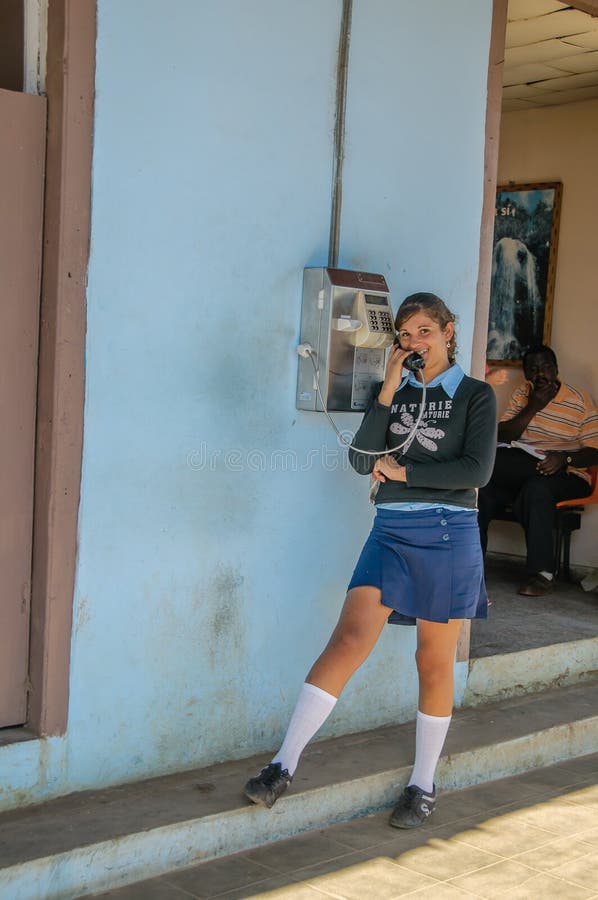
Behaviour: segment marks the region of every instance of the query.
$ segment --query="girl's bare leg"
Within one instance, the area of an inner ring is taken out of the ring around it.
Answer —
[[[358,587],[348,592],[338,623],[324,651],[312,667],[302,688],[281,748],[272,761],[259,775],[249,780],[245,786],[245,795],[255,803],[260,803],[270,808],[286,790],[291,780],[303,749],[327,719],[347,681],[368,656],[375,644],[391,610],[380,603],[381,591],[371,587]]]
[[[417,620],[418,638],[416,656],[419,679],[419,705],[416,722],[416,749],[414,769],[409,780],[409,786],[404,792],[391,816],[390,823],[395,827],[410,828],[420,826],[434,810],[435,802],[434,780],[436,769],[450,723],[453,705],[454,663],[457,642],[461,627],[461,620],[451,620],[447,623],[436,623],[423,620]]]
[[[307,675],[306,682],[338,698],[345,685],[355,671],[367,658],[375,645],[392,609],[381,605],[381,591],[373,587],[357,587],[348,592],[338,623],[326,647]]]
[[[454,678],[454,664],[457,642],[463,621],[454,619],[445,624],[421,620],[417,621],[417,645],[416,658],[419,680],[419,711],[430,716],[446,717],[451,715],[453,706]]]

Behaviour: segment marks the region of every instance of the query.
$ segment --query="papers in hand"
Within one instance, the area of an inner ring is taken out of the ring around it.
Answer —
[[[539,459],[544,459],[546,455],[546,452],[538,449],[532,445],[521,441],[515,440],[510,443],[498,443],[497,447],[507,447],[519,449]]]

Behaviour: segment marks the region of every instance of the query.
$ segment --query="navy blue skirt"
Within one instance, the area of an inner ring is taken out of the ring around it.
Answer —
[[[445,624],[450,619],[487,618],[488,601],[485,587],[483,561],[476,512],[468,509],[455,511],[440,507],[406,512],[378,508],[371,533],[364,546],[348,587],[371,586],[381,589],[381,604],[393,609],[387,622],[395,624],[415,624],[417,618]]]

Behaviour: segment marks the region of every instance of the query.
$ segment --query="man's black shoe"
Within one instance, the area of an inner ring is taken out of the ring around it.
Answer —
[[[390,818],[390,825],[399,828],[414,828],[423,824],[430,815],[434,812],[436,799],[435,788],[431,795],[425,792],[415,785],[410,785],[405,788]]]
[[[270,809],[279,797],[285,792],[292,779],[287,769],[282,770],[281,763],[271,763],[262,769],[258,775],[250,779],[245,786],[244,793],[253,803],[261,803]]]
[[[518,589],[518,594],[524,596],[537,597],[542,596],[550,592],[554,589],[554,578],[550,579],[547,578],[540,573],[537,573],[532,577]]]

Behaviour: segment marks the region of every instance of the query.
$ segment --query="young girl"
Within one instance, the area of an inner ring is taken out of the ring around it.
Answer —
[[[435,810],[434,774],[450,723],[453,703],[453,668],[457,642],[463,619],[486,618],[487,604],[476,510],[476,490],[490,479],[496,444],[496,401],[492,387],[465,375],[456,362],[455,317],[437,295],[419,292],[406,298],[394,319],[399,341],[390,349],[384,381],[367,409],[353,444],[362,451],[392,451],[383,456],[370,456],[350,450],[350,463],[359,474],[370,474],[378,484],[375,521],[352,576],[340,619],[326,647],[307,675],[282,746],[270,764],[245,784],[245,796],[270,808],[291,782],[303,749],[327,719],[349,678],[367,658],[386,623],[417,624],[416,660],[419,682],[415,764],[412,775],[391,816],[390,824],[404,829],[419,826]],[[415,433],[401,452],[392,452],[411,432],[421,411],[422,383],[413,372],[403,377],[403,361],[413,350],[424,356],[426,389],[425,408]]]

